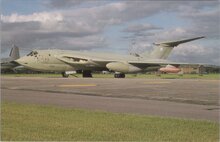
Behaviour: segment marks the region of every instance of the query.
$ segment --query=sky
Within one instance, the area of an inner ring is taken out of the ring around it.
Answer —
[[[207,38],[180,45],[172,51],[168,59],[172,61],[194,63],[203,63],[220,65],[220,0],[162,0],[75,0],[1,0],[1,57],[7,57],[13,43],[21,49],[21,54],[23,55],[35,49],[57,49],[80,50],[89,50],[97,52],[110,52],[124,54],[129,54],[130,52],[141,53],[146,51],[150,52],[154,47],[153,43],[174,40],[189,38],[197,36],[204,36]]]

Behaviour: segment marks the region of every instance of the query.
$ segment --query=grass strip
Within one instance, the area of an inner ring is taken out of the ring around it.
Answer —
[[[1,134],[1,141],[54,141],[104,141],[149,141],[154,142],[163,141],[184,142],[188,141],[201,142],[217,142],[219,137],[219,123],[206,121],[169,118],[165,118],[149,116],[113,113],[96,111],[92,111],[77,109],[71,109],[59,107],[12,103],[13,102],[5,102],[1,104],[2,115],[1,126],[2,129]]]

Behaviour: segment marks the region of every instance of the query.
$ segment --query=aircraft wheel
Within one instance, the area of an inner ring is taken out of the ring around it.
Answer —
[[[92,78],[92,75],[90,70],[83,70],[83,78]]]
[[[64,72],[62,72],[62,77],[64,78],[68,78],[69,76],[69,74],[67,74]]]
[[[121,78],[125,78],[125,74],[121,74]]]
[[[115,73],[114,76],[114,78],[125,78],[125,74],[121,73],[119,74]]]

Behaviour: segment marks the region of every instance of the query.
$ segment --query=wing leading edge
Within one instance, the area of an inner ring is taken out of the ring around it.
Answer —
[[[158,68],[169,65],[176,66],[174,67],[187,66],[189,65],[194,66],[199,66],[202,64],[183,63],[179,62],[175,62],[164,60],[155,60],[137,61],[117,61],[111,60],[93,59],[79,58],[66,56],[62,56],[58,58],[58,59],[66,63],[75,67],[82,68],[88,67],[99,68],[106,68],[111,71],[123,73],[128,73],[143,72],[149,69],[151,69],[155,67]]]

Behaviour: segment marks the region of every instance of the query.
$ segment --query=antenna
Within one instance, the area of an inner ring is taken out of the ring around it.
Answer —
[[[136,47],[136,42],[134,38],[131,42],[130,47],[128,50],[129,54],[135,56],[136,57],[140,57],[140,56],[137,51],[138,47]]]
[[[132,39],[130,43],[130,48],[129,46],[128,52],[130,55],[134,53],[134,50],[136,42],[135,39]]]

